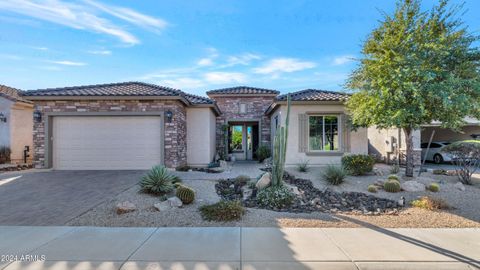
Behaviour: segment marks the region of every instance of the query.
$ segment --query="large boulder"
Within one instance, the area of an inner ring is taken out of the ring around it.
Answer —
[[[259,190],[263,189],[269,186],[271,182],[271,174],[269,172],[265,172],[257,182],[256,184],[256,188]]]
[[[416,181],[410,180],[412,181],[407,181],[402,184],[401,186],[403,190],[410,192],[416,192],[425,191],[425,185]]]
[[[158,203],[155,203],[154,206],[157,210],[161,212],[166,211],[172,208],[169,201],[166,200]]]
[[[172,207],[181,207],[183,204],[181,200],[178,197],[174,196],[176,197],[171,197],[167,199],[167,201],[170,205]]]
[[[135,205],[135,204],[132,203],[128,201],[123,201],[125,202],[121,202],[116,205],[116,213],[120,215],[121,214],[132,212],[136,210],[137,209]]]
[[[454,183],[454,187],[461,191],[465,191],[465,186],[462,184],[464,183],[458,182],[455,184]]]

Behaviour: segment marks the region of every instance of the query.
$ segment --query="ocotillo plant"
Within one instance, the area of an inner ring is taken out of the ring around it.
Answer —
[[[290,95],[287,95],[287,111],[286,118],[285,127],[280,127],[275,134],[274,141],[272,157],[272,179],[271,186],[278,186],[283,184],[283,177],[285,164],[287,143],[288,139],[288,135],[289,121],[291,100]]]

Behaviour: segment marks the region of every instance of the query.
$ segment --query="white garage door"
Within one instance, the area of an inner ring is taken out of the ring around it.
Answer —
[[[73,116],[53,117],[53,168],[60,170],[117,170],[140,169],[148,169],[155,165],[163,163],[161,159],[161,142],[163,138],[161,126],[161,118],[156,116],[85,116],[81,117]]]

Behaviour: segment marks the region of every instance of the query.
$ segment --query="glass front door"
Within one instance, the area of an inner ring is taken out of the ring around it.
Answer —
[[[229,148],[229,154],[235,157],[236,160],[250,160],[254,159],[255,155],[255,151],[257,147],[258,141],[258,123],[231,123],[229,127]]]

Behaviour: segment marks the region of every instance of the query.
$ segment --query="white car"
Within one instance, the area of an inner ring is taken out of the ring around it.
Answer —
[[[433,161],[434,163],[439,164],[444,162],[448,162],[452,161],[452,156],[446,153],[442,152],[442,149],[446,146],[450,144],[449,142],[431,142],[429,150],[426,159],[428,161]],[[428,143],[423,143],[421,144],[422,154],[422,160],[424,159],[427,152],[427,149]]]

